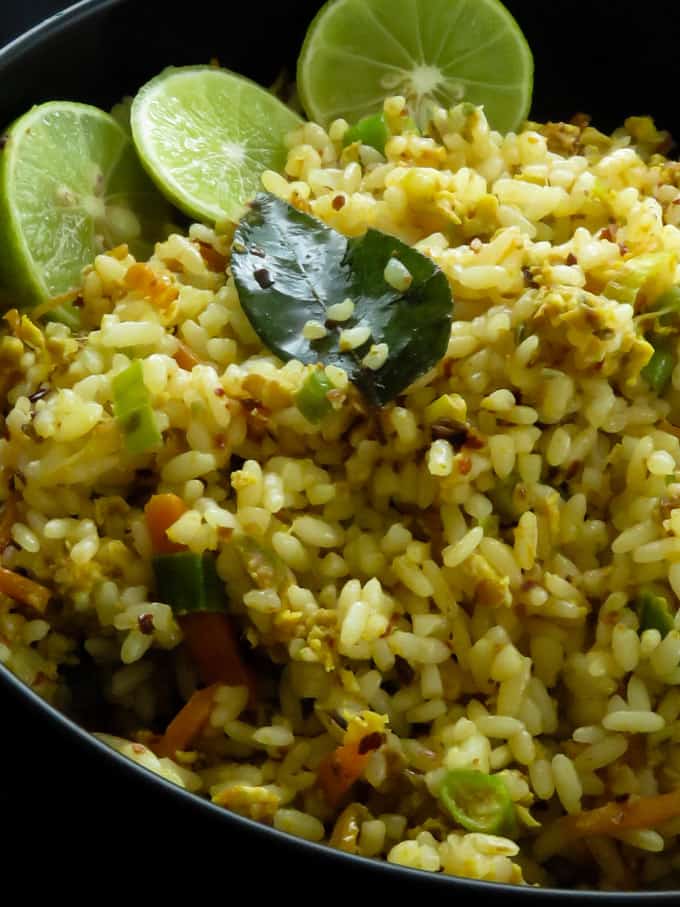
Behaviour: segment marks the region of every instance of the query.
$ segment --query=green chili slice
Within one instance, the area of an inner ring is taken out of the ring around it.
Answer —
[[[159,600],[169,605],[175,614],[180,615],[200,611],[224,612],[226,608],[226,598],[224,586],[217,573],[214,556],[210,554],[198,555],[189,551],[153,556],[152,563],[156,584],[156,593]]]
[[[343,138],[343,146],[357,142],[374,148],[382,154],[384,153],[385,145],[389,137],[389,133],[383,113],[380,113],[364,117],[347,130]]]
[[[134,360],[129,367],[114,377],[112,381],[114,414],[124,435],[126,449],[133,454],[143,453],[159,445],[162,439],[150,401],[150,397],[144,382],[142,364],[140,360]]]
[[[480,771],[459,769],[447,772],[439,789],[439,797],[445,807],[457,823],[468,831],[489,834],[503,834],[512,835],[516,829],[516,822],[514,806],[508,790],[503,780],[498,776],[488,775]]]
[[[316,370],[309,375],[298,392],[295,398],[296,405],[302,414],[309,422],[318,423],[331,411],[331,405],[327,396],[328,392],[333,389],[333,384],[322,370]]]
[[[662,637],[666,636],[675,626],[674,619],[670,611],[668,601],[665,596],[656,593],[652,590],[642,590],[638,595],[635,601],[635,605],[639,616],[641,633],[649,629],[657,629]]]
[[[662,394],[668,386],[675,366],[675,356],[668,344],[660,341],[656,344],[653,343],[654,348],[654,352],[650,360],[641,371],[642,376],[647,382],[655,393]]]

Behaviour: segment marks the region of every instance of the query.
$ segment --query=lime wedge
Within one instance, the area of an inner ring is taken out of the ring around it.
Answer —
[[[3,302],[13,305],[36,304],[76,289],[80,285],[82,269],[102,251],[127,241],[134,253],[142,256],[150,250],[150,243],[161,235],[161,227],[169,218],[170,209],[141,168],[131,140],[112,117],[95,107],[69,102],[51,102],[32,108],[6,131],[0,159],[0,276]]]
[[[192,218],[212,222],[225,218],[237,220],[243,212],[243,205],[260,189],[260,176],[265,169],[282,170],[286,159],[285,134],[302,123],[300,117],[259,85],[225,70],[209,66],[168,68],[141,88],[133,103],[131,121],[133,138],[141,159],[150,175],[169,199]]]
[[[447,108],[462,101],[483,106],[492,128],[505,132],[516,129],[528,115],[533,85],[533,59],[525,38],[512,16],[498,0],[329,0],[309,27],[299,59],[297,76],[300,98],[309,117],[325,126],[340,116],[351,122],[378,111],[386,95],[405,95],[414,116],[422,122],[431,100]]]

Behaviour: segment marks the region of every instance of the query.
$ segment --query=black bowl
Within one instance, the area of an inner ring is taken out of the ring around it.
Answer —
[[[88,823],[93,837],[100,840],[106,828],[122,828],[140,827],[140,842],[148,848],[149,832],[162,835],[183,855],[192,842],[214,851],[222,846],[242,879],[255,873],[255,891],[262,895],[283,889],[315,894],[308,881],[324,872],[328,880],[315,896],[371,894],[457,899],[477,898],[502,907],[522,903],[540,905],[593,900],[602,905],[651,903],[678,904],[680,893],[639,892],[626,894],[519,888],[423,873],[352,856],[293,838],[221,809],[170,784],[114,752],[46,703],[0,666],[3,717],[15,742],[6,770],[11,778],[22,761],[26,777],[41,771],[44,754],[59,768],[40,783],[51,788],[51,809]],[[306,25],[320,4],[314,0],[229,5],[225,0],[202,0],[191,13],[167,0],[83,0],[0,50],[0,127],[35,103],[60,97],[109,106],[167,65],[198,63],[217,57],[225,65],[267,84],[285,63],[293,66]],[[533,116],[538,119],[567,119],[577,112],[591,113],[596,126],[611,130],[629,114],[652,114],[661,128],[680,127],[680,109],[674,99],[673,78],[680,73],[676,52],[680,29],[674,3],[657,0],[651,13],[640,3],[562,0],[539,4],[534,0],[507,0],[535,52],[536,81]],[[15,808],[13,822],[30,827],[25,811],[45,805],[41,793],[31,799],[1,788],[11,782],[0,777],[0,804],[9,797]]]

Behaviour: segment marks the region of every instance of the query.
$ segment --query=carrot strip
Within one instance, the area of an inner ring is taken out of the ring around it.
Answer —
[[[44,586],[19,574],[0,566],[0,592],[21,603],[29,606],[42,613],[44,612],[51,596],[51,591]]]
[[[200,360],[183,341],[179,341],[179,346],[173,357],[179,366],[184,370],[191,371],[195,366],[200,364]]]
[[[151,538],[154,553],[174,553],[185,550],[186,546],[174,543],[167,536],[167,531],[188,509],[180,497],[170,493],[153,495],[145,506],[145,514],[147,525]]]
[[[661,795],[644,797],[623,803],[609,803],[602,807],[572,815],[561,820],[570,837],[605,836],[614,836],[625,830],[654,828],[680,815],[680,789]]]
[[[220,684],[214,684],[195,692],[171,722],[162,737],[152,748],[159,757],[168,757],[173,758],[178,750],[187,750],[208,722],[212,710],[215,693]]]
[[[17,516],[17,511],[15,499],[11,497],[6,502],[0,520],[0,554],[7,546],[11,539],[11,530]]]
[[[256,680],[255,675],[243,660],[239,650],[238,641],[231,622],[226,614],[206,611],[183,615],[179,619],[187,649],[191,657],[196,664],[202,681],[209,684],[217,682],[234,686],[247,686],[250,695],[249,700],[251,705],[255,705],[256,691]]]
[[[337,807],[354,784],[362,775],[373,750],[378,748],[383,741],[383,734],[370,734],[356,742],[340,745],[323,759],[319,765],[317,773],[317,779],[329,805],[333,807]]]

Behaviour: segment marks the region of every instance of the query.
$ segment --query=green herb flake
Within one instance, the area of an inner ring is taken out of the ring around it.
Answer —
[[[480,771],[460,769],[447,771],[439,788],[439,798],[444,806],[458,824],[468,831],[486,834],[498,834],[510,836],[516,834],[517,826],[514,806],[507,787],[502,778],[496,775],[488,775]]]
[[[243,310],[263,343],[284,361],[295,359],[307,364],[332,364],[342,367],[372,405],[384,406],[443,358],[449,341],[453,305],[450,288],[445,275],[431,260],[394,237],[371,229],[362,237],[350,239],[269,193],[258,195],[236,230],[231,266]],[[407,290],[400,291],[386,284],[384,274],[387,263],[395,256],[414,278]],[[340,332],[361,324],[370,328],[370,338],[355,349],[340,349]],[[355,303],[352,317],[340,326],[327,320],[327,308],[351,298]],[[383,365],[374,371],[362,362],[372,343],[387,345],[388,355]],[[326,324],[328,335],[310,342],[303,335],[304,325],[310,321]]]
[[[311,423],[319,423],[331,410],[331,405],[327,395],[333,388],[333,384],[321,369],[311,373],[305,380],[295,398],[296,405],[304,417]]]
[[[217,574],[214,555],[210,554],[199,555],[188,551],[153,556],[152,565],[156,582],[156,594],[159,600],[169,605],[174,613],[179,615],[199,611],[222,612],[226,610],[226,598],[224,585]]]
[[[383,112],[362,118],[346,131],[343,137],[343,147],[356,142],[372,147],[382,154],[384,154],[385,145],[389,137],[389,133]]]
[[[663,638],[675,627],[673,615],[671,614],[667,598],[650,589],[645,589],[639,593],[634,603],[639,616],[640,626],[640,632],[650,629],[657,629]]]

